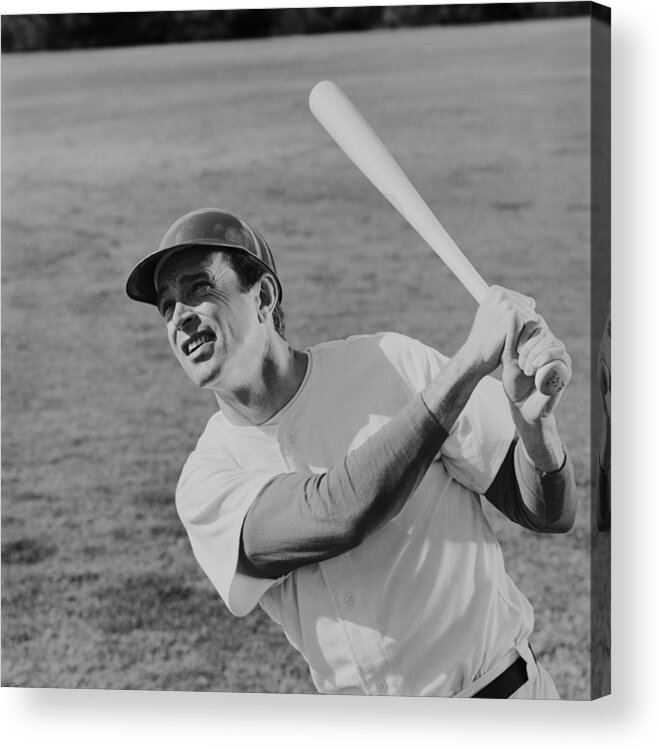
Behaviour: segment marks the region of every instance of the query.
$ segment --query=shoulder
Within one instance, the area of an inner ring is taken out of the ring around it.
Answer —
[[[227,422],[225,417],[219,408],[208,420],[204,429],[201,434],[191,455],[198,453],[202,453],[211,448],[215,450],[220,446],[228,442],[227,427]]]
[[[412,358],[422,361],[429,360],[446,361],[446,358],[433,348],[412,337],[397,333],[390,332],[381,334],[380,347],[386,355],[392,358]]]
[[[231,448],[231,438],[228,432],[226,419],[219,409],[209,419],[194,448],[188,456],[181,473],[179,485],[197,469],[210,461],[217,465],[223,465],[228,468],[236,465]]]
[[[311,347],[311,352],[316,356],[323,358],[340,357],[344,355],[359,355],[366,356],[379,354],[394,358],[402,356],[429,356],[430,353],[437,352],[419,341],[406,335],[394,332],[378,332],[380,333],[356,335],[340,340],[325,342]]]
[[[227,480],[240,470],[231,447],[231,442],[223,429],[224,416],[218,411],[209,420],[194,449],[188,456],[182,468],[177,484],[175,495],[175,504],[180,517],[185,522],[204,515],[209,503],[209,499],[216,500],[231,489],[231,484]]]
[[[407,384],[406,389],[412,393],[420,392],[437,375],[447,358],[432,348],[411,337],[396,332],[382,332],[373,334],[352,336],[344,340],[327,342],[311,348],[311,352],[315,365],[319,365],[321,370],[335,373],[342,372],[346,378],[358,378],[369,379],[376,373],[389,372],[399,380]]]

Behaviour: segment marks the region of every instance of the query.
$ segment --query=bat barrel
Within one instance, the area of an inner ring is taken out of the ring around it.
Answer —
[[[345,93],[333,81],[321,81],[314,86],[309,97],[309,106],[317,120],[357,167],[439,256],[480,304],[489,288],[486,283],[443,227],[379,137]]]
[[[359,111],[339,87],[333,81],[321,81],[314,86],[309,97],[309,105],[313,114],[322,126],[356,166],[438,255],[480,305],[488,290],[488,285],[449,235],[403,171],[390,152]],[[546,395],[553,395],[561,390],[568,382],[568,370],[564,363],[558,361],[549,364],[537,372],[535,382],[537,389]]]

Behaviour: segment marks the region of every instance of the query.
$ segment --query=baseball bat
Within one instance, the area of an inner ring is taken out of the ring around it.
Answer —
[[[444,262],[480,305],[487,292],[488,285],[466,257],[440,223],[381,140],[344,92],[333,81],[321,81],[314,86],[309,97],[309,106],[314,116],[349,158],[418,233]],[[548,363],[535,373],[535,388],[545,395],[554,395],[564,388],[568,380],[568,368],[559,360]]]

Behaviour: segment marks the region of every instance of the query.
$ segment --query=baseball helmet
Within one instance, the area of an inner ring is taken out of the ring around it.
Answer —
[[[134,300],[156,305],[156,284],[157,276],[164,263],[173,255],[193,248],[208,247],[246,253],[256,260],[275,277],[278,291],[278,301],[282,300],[282,290],[271,251],[261,234],[246,221],[235,213],[215,208],[206,208],[193,211],[181,217],[170,226],[163,237],[156,252],[149,255],[137,264],[130,274],[126,286],[126,293]]]

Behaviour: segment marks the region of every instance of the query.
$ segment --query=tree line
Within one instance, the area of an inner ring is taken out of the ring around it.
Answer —
[[[15,52],[174,43],[178,42],[220,40],[295,34],[307,34],[444,24],[460,24],[587,15],[594,11],[591,2],[529,2],[443,5],[338,7],[185,11],[13,15],[2,15],[2,52]]]

